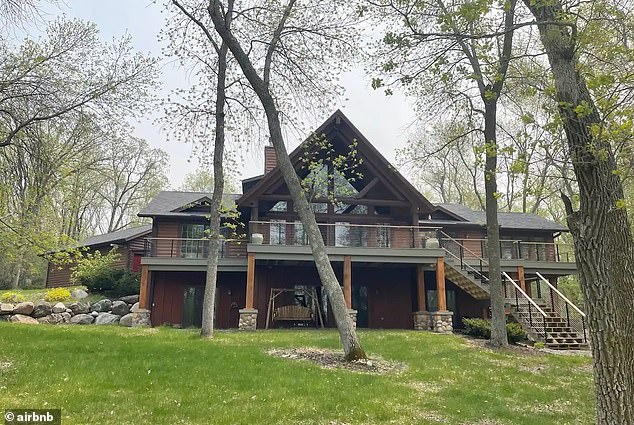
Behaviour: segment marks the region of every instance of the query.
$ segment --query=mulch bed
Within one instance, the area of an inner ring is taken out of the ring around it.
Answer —
[[[407,364],[395,362],[377,358],[371,358],[363,360],[358,360],[350,362],[346,361],[341,351],[308,347],[302,347],[300,348],[272,349],[267,352],[271,356],[294,360],[303,360],[312,362],[325,369],[342,369],[360,373],[365,373],[381,375],[396,374],[401,373],[407,369]]]

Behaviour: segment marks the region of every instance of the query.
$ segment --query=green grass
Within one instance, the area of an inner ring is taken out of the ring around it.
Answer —
[[[366,350],[374,356],[406,363],[409,369],[399,375],[381,376],[321,368],[309,362],[270,357],[265,350],[275,347],[308,346],[338,348],[336,331],[258,331],[254,333],[219,332],[213,341],[200,340],[195,330],[157,329],[132,329],[119,327],[24,325],[0,323],[0,411],[6,408],[62,408],[64,424],[145,424],[429,424],[588,424],[593,422],[594,412],[590,358],[574,356],[521,354],[514,351],[497,352],[474,346],[460,337],[412,331],[365,331],[360,334]]]
[[[18,289],[16,290],[12,289],[0,290],[0,296],[6,292],[17,293],[24,297],[25,301],[29,301],[36,302],[44,299],[45,296],[48,289],[46,288],[39,288],[35,289]],[[72,298],[63,302],[67,304],[74,302],[79,301],[90,303],[93,303],[106,297],[100,294],[95,294],[89,293],[89,296],[83,299],[79,300]],[[75,289],[82,289],[86,290],[86,286],[74,286],[70,287],[64,287],[71,292]]]

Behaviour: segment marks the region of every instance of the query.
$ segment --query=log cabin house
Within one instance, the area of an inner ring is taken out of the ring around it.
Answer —
[[[401,175],[341,112],[337,111],[314,132],[328,141],[333,150],[344,155],[356,148],[358,178],[336,175],[312,195],[310,201],[352,316],[359,328],[425,329],[444,333],[462,327],[463,317],[490,317],[486,229],[484,214],[460,205],[433,205]],[[289,325],[334,325],[301,223],[276,162],[274,148],[266,146],[264,174],[242,181],[243,195],[225,195],[225,203],[234,205],[239,215],[237,219],[243,229],[243,236],[236,238],[226,236],[220,256],[217,281],[216,324],[219,328],[257,329]],[[530,336],[556,348],[577,348],[585,343],[585,315],[557,290],[557,278],[575,273],[576,268],[571,250],[555,241],[567,228],[533,214],[501,213],[499,217],[504,288],[509,314],[526,328]],[[146,238],[145,254],[142,259],[141,303],[151,310],[152,325],[170,324],[180,326],[200,325],[208,242],[204,239],[211,193],[162,192],[138,215],[153,219],[151,234]],[[305,143],[289,155],[301,178],[324,171],[305,166]],[[325,161],[329,174],[341,174]],[[335,180],[346,190],[338,192]]]
[[[135,272],[139,271],[141,266],[141,258],[145,252],[145,238],[150,235],[152,229],[151,225],[137,226],[139,227],[128,228],[100,235],[90,237],[78,244],[78,248],[83,248],[90,252],[100,251],[103,255],[115,247],[120,254],[120,260],[112,266],[116,267],[114,268]],[[71,280],[72,269],[75,264],[66,264],[58,265],[53,261],[49,261],[47,270],[46,283],[47,288],[68,286],[72,285]]]

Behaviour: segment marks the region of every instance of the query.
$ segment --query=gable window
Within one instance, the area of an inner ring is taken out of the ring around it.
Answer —
[[[286,220],[270,220],[270,245],[286,245]]]
[[[279,201],[269,210],[272,212],[286,212],[288,209],[288,205],[287,201]]]
[[[209,227],[208,225],[200,224],[193,224],[189,223],[182,226],[182,233],[181,254],[182,258],[205,258],[208,256],[209,240],[204,239],[207,235]]]

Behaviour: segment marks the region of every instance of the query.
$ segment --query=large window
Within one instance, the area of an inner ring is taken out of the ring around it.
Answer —
[[[209,242],[205,238],[207,237],[209,226],[202,224],[184,224],[182,228],[182,236],[183,240],[181,246],[181,256],[185,258],[206,258],[208,255]]]
[[[335,225],[335,246],[340,246],[363,247],[367,246],[367,227],[363,226],[356,226],[346,222],[337,222]]]
[[[286,245],[286,220],[270,220],[270,245]]]
[[[385,227],[381,226],[383,227],[377,227],[376,230],[376,246],[380,248],[388,248],[390,247],[390,243],[389,232],[390,231],[389,227]]]
[[[294,245],[308,245],[308,238],[303,225],[300,221],[295,221],[293,225],[293,235]]]

